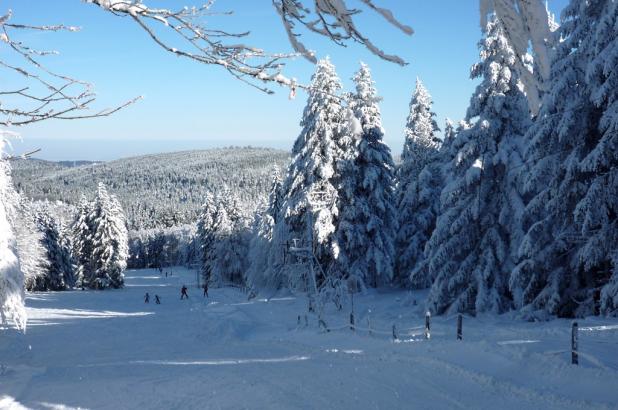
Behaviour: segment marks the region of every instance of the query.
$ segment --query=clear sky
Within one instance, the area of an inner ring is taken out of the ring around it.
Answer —
[[[105,160],[148,153],[238,145],[263,146],[290,149],[299,132],[299,123],[306,98],[302,92],[291,102],[285,89],[277,89],[276,95],[266,95],[235,80],[223,70],[178,58],[163,51],[128,19],[116,17],[80,0],[7,0],[0,2],[1,9],[13,9],[13,22],[33,24],[64,24],[81,26],[82,30],[76,33],[32,33],[22,39],[40,48],[52,48],[62,53],[45,59],[51,68],[94,84],[98,95],[98,108],[114,106],[142,94],[146,99],[111,117],[91,120],[46,122],[19,129],[24,141],[12,144],[17,152],[36,147],[44,149],[37,157],[54,160],[78,159]],[[339,47],[315,35],[306,32],[301,39],[321,57],[330,55],[346,88],[351,88],[351,77],[362,60],[372,68],[378,90],[384,99],[381,105],[387,142],[395,154],[400,154],[403,142],[403,129],[416,77],[420,77],[432,95],[440,126],[446,116],[456,121],[463,117],[475,85],[469,78],[469,67],[478,60],[477,42],[480,38],[478,0],[375,0],[378,4],[391,9],[399,19],[414,28],[415,34],[409,37],[390,26],[379,16],[367,11],[358,20],[362,31],[387,52],[399,54],[411,64],[402,67],[379,59],[360,46]],[[267,0],[217,0],[217,10],[236,10],[233,16],[212,18],[212,24],[218,28],[252,30],[252,35],[245,42],[273,52],[290,52],[291,48],[271,2]],[[314,65],[302,59],[287,64],[286,75],[308,83]],[[151,0],[146,3],[173,8],[185,5],[200,4],[205,0]],[[549,0],[550,9],[558,15],[568,0]],[[360,5],[360,1],[348,0],[350,6]],[[0,80],[2,88],[9,87],[6,80]]]

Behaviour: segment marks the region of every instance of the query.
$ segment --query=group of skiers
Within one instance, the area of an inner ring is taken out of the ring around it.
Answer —
[[[149,303],[150,299],[150,296],[148,292],[147,292],[144,297],[144,301],[145,303]],[[157,304],[161,304],[160,296],[155,294],[155,303]]]
[[[181,296],[180,298],[181,300],[189,298],[186,285],[183,285],[181,289]],[[203,289],[203,296],[205,297],[209,297],[208,292],[208,283],[205,283]],[[145,303],[149,303],[150,299],[150,295],[147,291],[144,297],[144,301]],[[161,304],[160,296],[155,294],[155,303],[157,304]]]

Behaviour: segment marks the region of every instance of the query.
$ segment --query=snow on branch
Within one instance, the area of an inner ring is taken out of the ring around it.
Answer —
[[[503,26],[507,39],[519,57],[517,68],[524,86],[532,112],[536,114],[540,106],[541,94],[545,89],[545,83],[549,80],[550,72],[550,60],[549,51],[553,44],[553,38],[550,28],[552,21],[545,6],[541,0],[480,0],[481,28],[486,28],[488,14],[495,13]],[[532,73],[525,63],[525,59],[530,47],[534,54],[535,65],[539,73]]]
[[[61,25],[37,26],[11,23],[12,13],[10,9],[6,14],[0,17],[0,45],[4,44],[9,52],[3,53],[0,59],[0,68],[5,74],[24,79],[24,85],[10,89],[0,89],[0,126],[20,126],[51,119],[61,119],[68,120],[108,116],[135,102],[139,97],[129,101],[119,106],[94,112],[86,112],[96,99],[91,84],[51,71],[40,61],[40,57],[59,54],[55,51],[43,50],[37,50],[14,38],[14,33],[25,30],[31,30],[52,32],[63,31],[79,31],[77,27]]]
[[[385,60],[401,65],[407,64],[400,56],[388,54],[373,44],[368,37],[364,36],[357,28],[353,17],[362,11],[358,9],[349,9],[344,0],[318,0],[314,2],[303,0],[272,0],[274,6],[281,18],[289,40],[295,50],[311,61],[316,63],[316,58],[313,52],[309,51],[299,39],[300,35],[296,30],[296,25],[300,24],[310,31],[326,37],[338,44],[344,46],[346,40],[352,40],[361,43],[374,54]],[[372,0],[359,0],[365,5],[382,16],[391,24],[410,36],[414,32],[412,28],[399,22],[390,10],[376,6]],[[313,7],[309,8],[305,3],[313,3]]]
[[[264,83],[274,83],[289,87],[293,85],[293,81],[282,74],[285,60],[297,57],[298,53],[284,54],[269,54],[259,48],[243,44],[241,40],[248,36],[249,32],[233,32],[207,27],[203,21],[207,17],[218,15],[229,15],[233,12],[218,13],[211,11],[213,0],[199,7],[184,7],[178,10],[151,8],[139,0],[84,0],[119,16],[128,16],[144,30],[155,43],[170,53],[205,64],[219,66],[223,68],[236,78],[268,93],[273,93]],[[187,48],[177,47],[169,41],[179,41]],[[176,35],[175,40],[170,39],[169,31]]]

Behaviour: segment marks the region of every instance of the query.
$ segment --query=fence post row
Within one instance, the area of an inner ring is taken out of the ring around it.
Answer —
[[[462,326],[463,318],[462,314],[459,314],[457,320],[457,340],[461,340],[463,339],[462,330]]]
[[[578,324],[577,322],[573,322],[572,326],[571,345],[572,360],[572,364],[577,365],[578,365]]]

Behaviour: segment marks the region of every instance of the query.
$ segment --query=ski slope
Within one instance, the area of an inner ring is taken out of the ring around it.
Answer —
[[[249,300],[241,290],[233,288],[211,289],[208,299],[195,286],[195,273],[177,267],[169,278],[153,270],[128,271],[124,290],[82,291],[31,294],[27,298],[29,325],[25,335],[8,328],[0,331],[0,409],[246,409],[396,409],[401,408],[464,409],[618,409],[618,319],[580,319],[580,366],[570,365],[570,321],[558,320],[546,323],[526,323],[507,317],[464,318],[464,341],[455,340],[455,318],[433,318],[431,340],[423,338],[423,312],[414,301],[423,295],[397,291],[372,292],[354,299],[357,332],[345,328],[349,315],[349,305],[339,312],[329,306],[325,319],[332,332],[321,331],[314,316],[308,316],[308,326],[297,324],[298,315],[304,315],[307,304],[306,297],[281,294]],[[189,286],[189,300],[179,300],[182,283]],[[392,339],[392,324],[397,326],[398,342]],[[151,293],[151,303],[144,304],[143,293]],[[161,295],[162,305],[154,304],[154,294]]]

